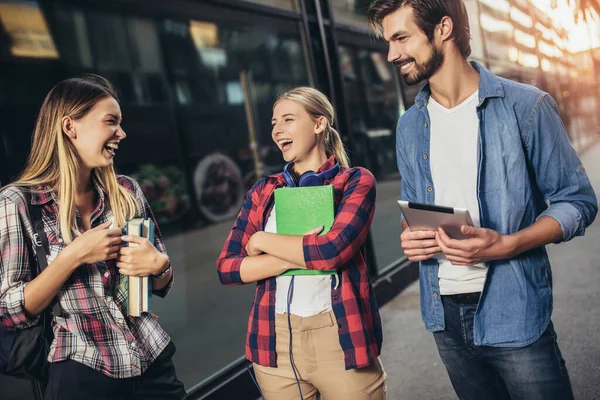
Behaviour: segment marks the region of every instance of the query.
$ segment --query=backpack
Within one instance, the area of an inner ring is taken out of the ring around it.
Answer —
[[[52,327],[52,313],[50,306],[40,314],[39,322],[35,325],[25,329],[9,330],[0,326],[0,373],[10,376],[42,382],[47,380],[49,364],[47,358],[53,338]],[[46,259],[48,244],[43,225],[40,205],[32,205],[30,193],[25,192],[25,199],[27,203],[30,217],[34,228],[34,236],[33,241],[27,240],[32,280],[48,266]],[[53,310],[55,314],[60,310],[56,302]],[[26,235],[25,226],[23,231]]]

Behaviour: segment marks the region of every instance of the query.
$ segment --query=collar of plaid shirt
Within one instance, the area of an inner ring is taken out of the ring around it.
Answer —
[[[31,193],[31,204],[36,205],[44,205],[44,209],[55,216],[54,220],[58,222],[58,213],[59,201],[52,187],[47,185],[38,187]],[[98,225],[95,220],[103,217],[106,194],[105,190],[99,182],[93,176],[92,181],[92,188],[94,193],[92,206],[92,210],[89,223],[93,226]],[[45,230],[49,241],[55,241],[62,244],[57,224],[55,229],[51,231]],[[119,177],[119,183],[131,191],[135,191],[135,185],[128,179],[124,177]],[[75,237],[81,235],[82,229],[82,221],[78,210],[76,210],[76,221],[79,229],[75,233]],[[101,223],[107,220],[106,215],[104,219]]]
[[[331,290],[332,305],[338,327],[340,345],[344,352],[346,369],[365,367],[372,364],[380,354],[382,339],[381,321],[373,290],[369,280],[366,264],[361,249],[370,227],[375,208],[375,179],[368,170],[361,168],[342,168],[333,179],[324,183],[334,185],[336,209],[336,218],[329,234],[304,237],[303,245],[306,264],[309,269],[338,269],[341,283]],[[273,205],[273,193],[276,188],[284,186],[285,181],[281,173],[260,180],[251,189],[216,264],[221,283],[228,285],[243,285],[238,270],[245,255],[244,246],[255,231],[262,230]],[[246,346],[246,357],[251,361],[264,366],[277,367],[277,357],[275,346],[275,302],[276,278],[271,278],[257,283],[255,299],[249,318]],[[334,157],[330,157],[317,172],[332,168],[335,163]]]
[[[45,204],[52,201],[58,206],[59,202],[53,190],[49,185],[37,187],[31,196],[31,204],[38,205]],[[97,180],[94,176],[92,179],[92,187],[94,191],[94,200],[93,209],[95,210],[97,206],[103,205],[105,200],[106,191]],[[131,178],[127,178],[121,175],[118,179],[120,184],[132,191],[135,190],[135,183],[132,182]]]
[[[336,162],[335,157],[331,156],[323,163],[315,173],[318,174],[333,168]],[[270,175],[269,178],[277,180],[276,181],[278,186],[284,185],[285,183],[285,177],[284,179],[283,173],[278,173],[276,174]],[[331,184],[331,181],[326,181],[328,182],[324,182],[324,184]]]
[[[54,319],[53,329],[55,338],[50,349],[49,360],[55,362],[70,359],[81,363],[114,378],[128,378],[141,375],[166,347],[171,339],[153,317],[145,314],[140,318],[128,317],[125,308],[126,294],[122,278],[114,261],[108,261],[80,266],[65,283],[57,296],[61,311]],[[27,209],[19,190],[10,188],[0,195],[0,219],[7,226],[0,226],[0,248],[11,248],[6,252],[2,251],[2,285],[0,289],[0,323],[9,328],[16,328],[29,326],[37,322],[25,314],[23,307],[23,287],[30,278],[30,268],[28,264],[25,235],[32,236],[32,227],[28,220]],[[49,245],[48,264],[52,262],[65,246],[58,233],[58,201],[50,187],[39,187],[31,199],[32,204],[42,205],[43,222]],[[91,218],[92,227],[107,221],[113,216],[110,208],[106,203],[106,193],[99,183],[94,180],[94,199]],[[142,215],[155,218],[138,184],[131,178],[118,176],[119,184],[134,193],[142,208]],[[161,252],[166,252],[160,232],[157,228],[154,246]],[[172,287],[172,280],[165,288],[153,294],[164,297]],[[21,219],[25,221],[26,235],[22,230]]]

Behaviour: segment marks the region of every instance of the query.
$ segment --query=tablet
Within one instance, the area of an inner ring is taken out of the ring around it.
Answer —
[[[442,227],[449,236],[454,239],[464,239],[467,237],[461,233],[461,225],[474,225],[467,209],[433,205],[398,200],[399,206],[410,229],[414,231],[423,230],[437,230],[438,227]]]

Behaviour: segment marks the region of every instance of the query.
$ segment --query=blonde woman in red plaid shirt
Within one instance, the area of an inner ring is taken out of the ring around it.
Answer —
[[[119,143],[126,135],[121,126],[122,117],[117,95],[109,82],[99,76],[91,75],[84,78],[67,79],[56,85],[46,97],[38,117],[29,158],[21,176],[0,192],[0,323],[7,329],[22,329],[36,324],[45,309],[58,302],[60,313],[53,318],[54,339],[48,357],[50,362],[49,377],[44,398],[48,400],[91,399],[183,399],[186,395],[182,383],[177,379],[172,361],[174,346],[167,334],[152,316],[128,317],[125,306],[126,295],[118,284],[119,275],[152,276],[154,295],[165,296],[173,283],[173,273],[158,228],[154,244],[145,239],[121,236],[126,221],[138,216],[154,217],[140,187],[133,179],[115,174],[113,162]],[[48,266],[32,281],[28,249],[34,230],[28,215],[25,192],[30,192],[31,205],[42,207],[44,231],[48,240]],[[139,247],[124,247],[125,242],[136,242]]]
[[[266,400],[316,399],[321,395],[326,400],[358,400],[385,399],[385,374],[379,358],[382,341],[381,321],[366,266],[363,249],[375,208],[375,179],[369,171],[361,167],[350,168],[340,136],[333,127],[334,109],[325,95],[310,87],[299,87],[283,93],[273,107],[272,138],[282,152],[287,172],[261,179],[250,190],[217,262],[219,278],[225,285],[238,285],[256,282],[256,293],[248,324],[246,356],[252,363],[262,394]],[[302,186],[307,179],[317,179],[317,184],[333,185],[336,209],[333,227],[324,235],[319,235],[322,226],[302,236],[277,235],[275,227],[276,217],[273,205],[273,193],[276,188],[287,186]],[[292,268],[336,271],[335,275],[278,276]]]

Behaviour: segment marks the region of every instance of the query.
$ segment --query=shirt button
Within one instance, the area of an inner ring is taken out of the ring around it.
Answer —
[[[343,323],[338,323],[338,327],[341,329],[343,325],[341,324]]]
[[[428,159],[428,155],[426,154],[424,154],[423,157],[426,161]]]
[[[110,275],[110,274],[107,270],[104,275],[104,276],[108,278]]]
[[[338,300],[338,296],[336,295],[335,294],[332,298],[334,299],[332,300]]]
[[[430,192],[432,192],[433,188],[432,190],[432,187],[427,187],[427,191]]]
[[[438,297],[438,293],[435,293],[434,291],[433,296],[433,297],[437,298]]]
[[[424,128],[427,128],[428,127],[428,123],[426,121],[424,124]]]

